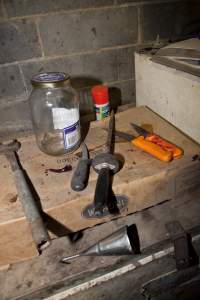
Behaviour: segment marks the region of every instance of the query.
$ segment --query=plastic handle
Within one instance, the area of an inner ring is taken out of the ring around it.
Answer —
[[[146,137],[146,141],[147,140],[159,146],[163,149],[167,151],[172,152],[173,158],[180,158],[183,154],[183,150],[175,145],[167,141],[159,136],[155,134],[153,134]]]
[[[82,191],[86,186],[88,181],[89,173],[90,160],[88,159],[81,159],[78,163],[77,167],[73,175],[71,182],[71,188],[75,191]]]
[[[147,140],[142,136],[139,136],[131,141],[131,143],[141,149],[155,157],[162,161],[167,162],[171,161],[173,157],[172,152],[167,151],[163,149],[159,146],[158,145],[151,142]]]

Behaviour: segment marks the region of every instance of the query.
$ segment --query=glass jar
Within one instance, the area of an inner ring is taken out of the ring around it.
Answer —
[[[51,72],[47,73],[41,73],[34,76],[31,81],[33,86],[33,90],[30,96],[30,104],[32,117],[33,127],[35,134],[38,147],[45,153],[51,155],[61,155],[72,152],[78,148],[80,144],[80,129],[79,106],[77,93],[75,91],[70,85],[69,77],[65,73],[57,72]]]

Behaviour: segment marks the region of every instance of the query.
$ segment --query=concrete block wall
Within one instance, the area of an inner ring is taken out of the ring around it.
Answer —
[[[90,89],[92,85],[99,83],[107,83],[111,88],[112,100],[114,104],[135,102],[134,73],[134,50],[141,45],[151,45],[159,35],[161,40],[171,40],[194,34],[200,29],[200,0],[194,0],[61,0],[0,0],[0,132],[6,129],[12,131],[31,128],[30,114],[27,100],[31,90],[30,79],[35,73],[45,71],[63,71],[71,74],[73,86],[79,90],[82,113],[87,112],[88,108],[91,109]]]

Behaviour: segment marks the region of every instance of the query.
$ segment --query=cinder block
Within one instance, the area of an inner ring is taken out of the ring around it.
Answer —
[[[189,0],[185,1],[182,1],[176,4],[175,9],[174,30],[173,34],[175,38],[178,37],[195,35],[195,34],[199,33],[200,29],[200,1],[198,0]]]
[[[39,26],[45,54],[47,55],[66,54],[70,54],[107,47],[111,47],[136,43],[138,38],[137,21],[137,7],[131,6],[129,7],[117,7],[113,8],[73,12],[66,14],[55,15],[52,23],[52,16],[47,16],[40,19]]]
[[[129,103],[133,103],[134,104],[136,103],[135,94],[135,81],[133,78],[132,80],[124,81],[116,83],[110,84],[109,87],[109,91],[111,106],[114,108],[118,107],[117,106]]]
[[[31,119],[29,104],[26,100],[25,102],[14,102],[12,105],[4,107],[0,109],[0,137],[4,137],[5,136],[10,135],[14,137],[15,133],[15,132],[22,131],[32,130],[32,126]]]
[[[2,0],[0,0],[0,20],[4,19],[3,6]]]
[[[62,71],[68,73],[73,80],[73,83],[76,88],[91,86],[98,83],[105,82],[118,81],[118,50],[110,50],[106,51],[103,51],[91,54],[77,55],[62,58],[32,62],[24,63],[21,65],[29,92],[31,88],[30,80],[35,73],[41,72],[58,71]]]
[[[113,83],[108,84],[109,88],[109,99],[112,109],[116,110],[118,106],[129,103],[131,103],[135,105],[135,83],[134,79],[131,80]],[[94,111],[94,105],[92,100],[91,91],[91,87],[89,88],[85,88],[78,91],[79,92],[80,110],[82,114],[86,114],[90,113]]]
[[[58,1],[50,0],[38,0],[34,1],[30,0],[6,0],[5,3],[6,10],[9,17],[22,16],[37,14],[53,12],[58,11],[84,8],[97,7],[111,5],[114,3],[114,0],[56,0]]]
[[[0,23],[0,62],[1,64],[9,62],[18,61],[35,57],[41,56],[41,51],[35,26],[34,22],[27,20],[19,20],[12,22],[4,22]]]
[[[118,49],[118,80],[125,80],[133,78],[135,73],[134,58],[135,47],[130,47],[126,48]]]
[[[145,1],[143,0],[116,0],[116,3],[119,4],[128,4],[135,3],[139,3],[143,1]],[[145,0],[146,1],[153,1],[151,0]]]
[[[141,2],[146,2],[144,3],[148,2],[150,3],[151,2],[155,2],[158,0],[116,0],[116,4],[138,4],[136,3],[141,4]],[[179,0],[160,0],[160,2],[175,1],[181,1]]]
[[[142,21],[141,25],[142,27],[142,31],[143,41],[151,41],[155,40],[158,34],[162,38],[167,39],[171,39],[188,35],[198,33],[199,29],[199,25],[200,19],[199,14],[200,8],[200,4],[199,0],[192,0],[190,1],[181,1],[165,3],[146,5],[142,6],[142,14],[141,12]]]
[[[132,79],[130,80],[108,84],[109,88],[109,97],[111,105],[112,108],[115,109],[120,105],[131,103],[135,105],[136,101],[135,100],[135,81],[136,80]],[[89,88],[84,88],[78,91],[79,94],[80,108],[81,113],[84,114],[90,113],[94,111],[94,107],[91,94],[91,87],[87,87]]]
[[[144,5],[141,12],[141,20],[142,36],[144,41],[152,41],[156,39],[157,35],[159,35],[161,39],[162,38],[167,38],[171,37],[173,29],[174,15],[175,14],[174,9],[174,3],[169,3],[163,4],[164,3],[160,4]]]
[[[17,98],[21,98],[22,99],[26,98],[26,94],[25,89],[18,66],[16,65],[10,65],[8,66],[0,66],[0,105],[3,104],[7,103],[9,101],[14,101],[16,97]]]
[[[31,120],[30,109],[28,101],[19,102],[15,101],[10,105],[5,107],[1,107],[0,112],[0,138],[9,135],[14,136],[16,132],[23,131],[32,130],[32,124]],[[112,108],[117,108],[119,105],[129,103],[135,103],[134,80],[130,80],[128,81],[120,82],[109,85],[109,93],[111,105]],[[82,114],[87,113],[91,113],[93,110],[93,103],[91,97],[90,89],[89,88],[83,92],[83,90],[81,91],[82,97],[80,100],[80,109]],[[83,97],[83,93],[87,94],[86,98]]]

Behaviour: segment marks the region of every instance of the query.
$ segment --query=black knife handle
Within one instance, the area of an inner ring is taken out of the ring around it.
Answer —
[[[75,191],[82,191],[87,185],[89,174],[90,160],[88,159],[81,159],[78,163],[76,170],[74,172],[71,182],[71,188]]]
[[[102,216],[103,212],[103,209],[107,203],[109,194],[110,180],[110,169],[108,168],[102,168],[99,172],[96,186],[94,199],[95,213],[96,216]]]

